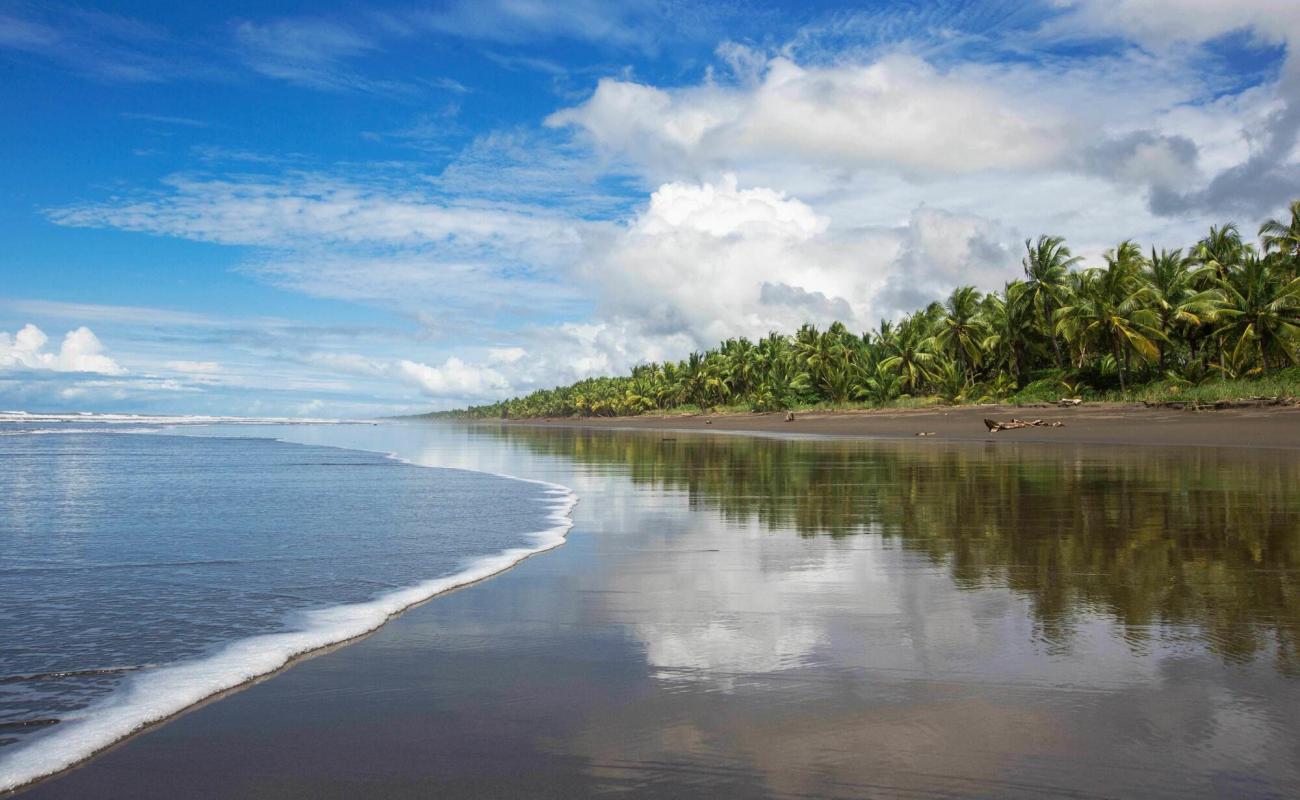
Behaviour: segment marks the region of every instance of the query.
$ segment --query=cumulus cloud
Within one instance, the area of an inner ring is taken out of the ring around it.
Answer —
[[[1011,249],[1012,234],[977,216],[956,214],[938,209],[922,208],[913,212],[908,224],[901,232],[901,251],[891,265],[886,282],[873,303],[881,316],[890,317],[915,310],[945,296],[958,286],[973,285],[985,291],[1000,288],[1005,280],[1016,276],[1019,254]]]
[[[66,333],[58,351],[47,351],[48,337],[39,327],[29,323],[12,336],[6,332],[0,331],[0,369],[23,369],[68,372],[97,373],[107,375],[123,375],[126,371],[117,362],[104,353],[104,346],[89,328],[83,326]]]
[[[308,363],[341,373],[393,379],[414,387],[430,398],[441,401],[479,401],[500,396],[511,391],[511,383],[493,366],[470,364],[455,356],[449,357],[438,366],[408,359],[395,359],[379,358],[353,353],[312,353],[305,358]]]
[[[853,242],[835,242],[827,235],[828,221],[802,202],[765,187],[741,189],[733,175],[716,184],[668,183],[652,195],[648,206],[584,272],[600,293],[603,312],[614,317],[639,321],[646,333],[661,336],[684,334],[701,346],[735,335],[760,336],[773,329],[787,329],[802,322],[809,310],[808,297],[817,292],[825,298],[863,297],[864,285],[852,257]]]
[[[760,337],[773,330],[789,332],[808,320],[822,326],[838,320],[860,330],[873,327],[880,317],[893,317],[939,299],[961,284],[993,289],[1018,274],[1019,248],[1015,233],[981,217],[926,208],[917,209],[901,226],[868,228],[848,226],[843,230],[800,200],[764,187],[745,188],[731,175],[716,183],[671,183],[660,186],[642,212],[627,223],[579,272],[598,301],[597,313],[587,321],[538,326],[527,330],[528,348],[488,349],[475,365],[465,361],[456,368],[490,369],[515,391],[528,391],[597,375],[623,373],[640,362],[674,359],[732,336]],[[474,384],[490,394],[493,382]]]
[[[1091,147],[1084,154],[1084,166],[1093,173],[1125,185],[1147,186],[1165,190],[1170,190],[1196,180],[1199,171],[1197,165],[1198,149],[1194,141],[1184,136],[1166,136],[1147,129],[1112,138]]]
[[[405,360],[398,362],[400,375],[421,388],[427,395],[437,398],[483,398],[496,397],[508,392],[511,388],[509,383],[496,369],[468,364],[455,357],[449,357],[443,364],[436,366]]]
[[[806,309],[807,315],[810,319],[850,319],[853,315],[852,306],[843,298],[832,298],[821,292],[814,292],[783,283],[771,283],[765,282],[760,285],[759,302],[763,304],[781,307],[794,307]]]
[[[575,126],[586,132],[597,145],[661,167],[683,159],[704,168],[725,168],[743,160],[776,158],[851,168],[887,167],[922,176],[1011,168],[1032,170],[1060,160],[1071,137],[1065,117],[1041,108],[1031,109],[985,82],[954,71],[944,73],[917,57],[893,54],[871,63],[805,67],[783,56],[770,59],[758,84],[736,88],[708,84],[684,89],[666,90],[623,80],[603,79],[587,102],[552,114],[547,121],[551,126]],[[737,63],[736,68],[753,70],[753,66]]]
[[[1258,44],[1284,47],[1285,56],[1281,75],[1273,88],[1278,105],[1264,118],[1242,132],[1250,152],[1245,160],[1222,169],[1201,187],[1152,184],[1151,210],[1163,215],[1224,211],[1255,215],[1268,214],[1300,193],[1300,165],[1294,159],[1300,132],[1300,59],[1295,58],[1295,49],[1300,40],[1300,4],[1283,0],[1063,0],[1070,13],[1054,23],[1054,27],[1072,32],[1097,31],[1129,37],[1168,51],[1185,44],[1202,45],[1231,34],[1246,34]]]

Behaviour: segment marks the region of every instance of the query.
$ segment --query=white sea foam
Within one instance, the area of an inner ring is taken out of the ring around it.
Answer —
[[[26,428],[10,430],[0,430],[0,436],[50,435],[59,434],[106,433],[157,433],[164,432],[168,429],[161,427],[115,427],[110,429],[102,428],[89,428],[69,427],[65,426],[56,428]]]
[[[92,423],[110,425],[133,424],[158,425],[207,425],[230,424],[271,425],[307,424],[368,424],[370,420],[353,420],[271,417],[249,417],[190,415],[152,415],[81,412],[59,413],[42,413],[22,411],[0,411],[0,423]]]
[[[55,731],[15,750],[0,766],[0,792],[11,790],[72,766],[154,722],[158,722],[216,694],[282,668],[294,657],[374,631],[399,612],[437,595],[500,573],[530,556],[560,546],[572,526],[571,513],[578,497],[567,487],[545,481],[487,473],[544,486],[554,499],[548,518],[553,526],[531,534],[532,546],[514,548],[474,560],[461,572],[395,591],[366,602],[345,604],[302,612],[293,619],[300,625],[292,630],[254,636],[229,643],[210,656],[167,665],[135,674],[108,698],[63,721]]]

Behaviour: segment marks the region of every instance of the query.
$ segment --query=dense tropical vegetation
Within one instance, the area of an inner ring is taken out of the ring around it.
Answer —
[[[1025,241],[1024,276],[987,295],[970,286],[956,288],[949,297],[894,322],[882,321],[876,330],[856,334],[837,321],[824,331],[807,324],[791,336],[773,333],[756,342],[740,337],[678,362],[637,366],[629,376],[595,378],[453,413],[478,418],[638,415],[646,412],[727,407],[769,411],[823,404],[835,405],[1045,399],[1062,396],[1127,397],[1136,384],[1157,385],[1161,391],[1182,391],[1201,385],[1281,376],[1296,383],[1300,358],[1300,201],[1291,204],[1289,219],[1269,220],[1259,228],[1260,243],[1247,242],[1233,223],[1214,228],[1189,250],[1144,250],[1128,240],[1105,253],[1103,265],[1084,267],[1059,236]]]

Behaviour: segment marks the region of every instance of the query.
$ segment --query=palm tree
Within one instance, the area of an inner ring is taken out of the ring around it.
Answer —
[[[1159,363],[1162,370],[1166,367],[1168,348],[1163,342],[1174,341],[1176,333],[1182,333],[1189,343],[1194,341],[1192,332],[1206,323],[1213,314],[1217,293],[1212,290],[1195,290],[1199,272],[1190,268],[1194,259],[1184,257],[1181,249],[1156,251],[1153,247],[1143,275],[1145,299],[1159,317],[1158,328],[1163,339],[1160,349]]]
[[[1155,341],[1161,338],[1158,315],[1142,304],[1142,293],[1136,285],[1136,272],[1141,254],[1131,242],[1126,242],[1106,254],[1108,265],[1105,269],[1091,269],[1080,274],[1070,304],[1061,307],[1056,313],[1058,330],[1077,344],[1081,352],[1086,353],[1088,341],[1096,341],[1100,347],[1109,349],[1115,361],[1119,376],[1121,393],[1127,393],[1126,374],[1131,352],[1148,361],[1158,360],[1159,354]]]
[[[881,366],[898,374],[901,380],[901,389],[910,394],[916,393],[924,383],[932,377],[930,366],[935,360],[933,349],[934,341],[926,331],[926,319],[919,314],[905,319],[887,345],[887,351],[891,354],[881,362]]]
[[[727,382],[734,394],[739,395],[748,394],[758,378],[760,363],[757,349],[747,338],[728,339],[722,346],[722,355],[725,361],[727,376]]]
[[[1292,202],[1289,207],[1290,219],[1286,222],[1275,219],[1269,219],[1261,225],[1259,232],[1264,248],[1265,253],[1275,255],[1284,266],[1282,273],[1284,277],[1295,278],[1300,266],[1300,200]]]
[[[1218,331],[1232,346],[1231,362],[1244,363],[1244,353],[1251,347],[1259,361],[1258,369],[1267,369],[1271,366],[1297,362],[1296,346],[1300,338],[1300,277],[1284,281],[1270,261],[1251,253],[1246,256],[1240,269],[1232,271],[1221,283],[1223,297],[1218,312],[1221,323]]]
[[[1058,367],[1065,367],[1053,322],[1056,311],[1064,301],[1067,273],[1082,259],[1071,254],[1062,237],[1041,235],[1035,244],[1030,238],[1025,240],[1027,254],[1022,263],[1026,279],[1026,298],[1035,312],[1041,331],[1050,340]]]
[[[878,362],[868,369],[864,369],[860,386],[857,393],[860,398],[868,400],[878,406],[883,406],[898,397],[902,392],[902,383],[899,375],[889,369],[882,362]]]
[[[974,370],[983,356],[981,345],[988,327],[979,315],[981,295],[973,286],[956,288],[945,302],[943,314],[935,338],[937,344],[949,352],[956,360],[967,383],[971,382]]]
[[[1006,283],[1002,297],[994,291],[985,297],[982,313],[987,332],[980,346],[990,358],[994,369],[1009,376],[1013,384],[1018,384],[1026,353],[1025,347],[1030,327],[1033,323],[1032,311],[1026,299],[1026,283],[1019,281]]]
[[[1239,265],[1251,246],[1242,242],[1240,234],[1235,224],[1229,223],[1219,227],[1212,226],[1208,236],[1198,242],[1194,249],[1193,258],[1208,269],[1207,276],[1210,281],[1226,279],[1228,273]]]
[[[690,402],[698,406],[701,411],[706,410],[709,390],[708,381],[709,377],[705,357],[697,352],[692,352],[681,366],[682,380],[685,397]]]

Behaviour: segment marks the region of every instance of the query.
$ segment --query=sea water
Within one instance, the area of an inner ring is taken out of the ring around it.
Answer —
[[[488,576],[563,540],[573,496],[563,487],[475,471],[417,466],[374,452],[281,441],[252,426],[227,429],[227,435],[176,435],[194,430],[159,419],[27,419],[10,414],[0,425],[0,790],[64,768],[147,724],[285,664],[292,656],[366,633],[403,608],[447,589]]]

